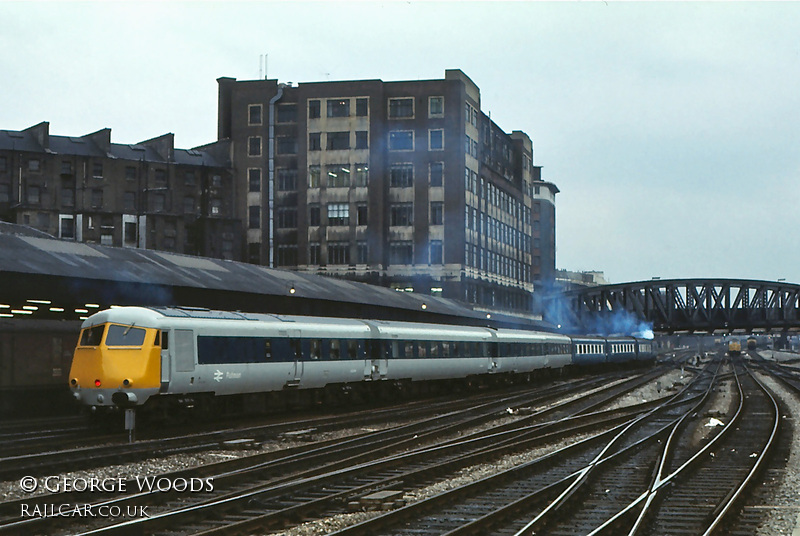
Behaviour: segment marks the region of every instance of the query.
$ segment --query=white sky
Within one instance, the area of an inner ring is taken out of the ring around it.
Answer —
[[[113,143],[134,143],[173,131],[177,147],[188,148],[216,140],[217,77],[259,78],[259,55],[268,54],[268,76],[286,82],[365,79],[406,80],[443,78],[445,69],[460,68],[481,88],[482,107],[505,131],[524,130],[535,142],[535,163],[543,167],[543,179],[557,183],[557,267],[573,270],[602,270],[612,282],[675,277],[733,277],[800,282],[800,249],[795,241],[800,225],[800,3],[510,2],[88,2],[0,2],[0,129],[18,130],[49,120],[52,134],[76,136],[111,127]]]

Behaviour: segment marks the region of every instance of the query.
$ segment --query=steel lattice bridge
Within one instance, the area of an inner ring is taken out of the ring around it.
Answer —
[[[664,333],[685,332],[725,332],[800,331],[800,285],[782,282],[724,279],[677,279],[673,280],[656,280],[590,287],[566,292],[546,298],[545,319],[566,329],[590,331],[599,325],[611,326],[619,319],[651,324],[653,331]],[[606,327],[607,332],[615,331]]]

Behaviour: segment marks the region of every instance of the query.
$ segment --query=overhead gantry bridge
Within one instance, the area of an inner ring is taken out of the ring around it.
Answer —
[[[651,324],[653,331],[664,333],[687,332],[723,332],[800,331],[800,285],[783,282],[729,279],[680,279],[666,280],[653,280],[583,288],[551,296],[547,299],[545,319],[569,330],[591,330],[600,326],[606,326],[605,331],[612,332],[615,324],[621,322],[641,322]]]

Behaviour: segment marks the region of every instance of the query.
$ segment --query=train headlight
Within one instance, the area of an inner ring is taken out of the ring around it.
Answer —
[[[128,387],[132,384],[132,381],[126,378],[126,379],[123,380],[123,386]]]
[[[76,387],[78,386],[78,382],[77,378],[73,378],[70,380],[70,384],[74,387]]]
[[[101,380],[99,379],[97,379],[94,381],[95,387],[100,387],[101,385]]]

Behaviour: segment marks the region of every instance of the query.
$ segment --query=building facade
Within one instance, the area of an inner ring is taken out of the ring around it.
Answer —
[[[21,131],[0,131],[0,220],[27,225],[61,238],[106,245],[153,249],[219,258],[238,259],[242,257],[240,216],[236,211],[237,191],[230,164],[230,142],[220,142],[190,150],[174,149],[174,135],[168,134],[133,145],[111,143],[111,129],[104,129],[86,136],[72,137],[49,135],[49,123],[45,122]]]
[[[375,80],[279,84],[277,80],[238,81],[231,78],[219,78],[218,139],[230,142],[238,198],[235,212],[242,214],[245,231],[244,255],[249,262],[347,278],[417,292],[463,300],[491,309],[530,311],[535,282],[553,280],[555,265],[555,185],[541,180],[541,168],[533,164],[533,144],[526,134],[517,130],[508,135],[481,110],[480,90],[461,70],[447,70],[444,79],[390,82]]]

